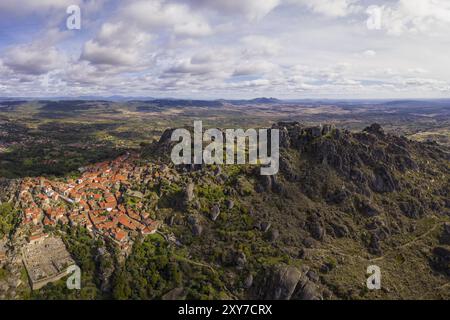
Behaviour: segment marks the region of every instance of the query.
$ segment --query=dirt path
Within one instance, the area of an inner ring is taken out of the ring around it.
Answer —
[[[382,256],[372,259],[368,260],[371,262],[379,261],[382,260],[388,256],[393,253],[395,253],[399,250],[403,249],[417,242],[426,237],[433,232],[439,227],[443,225],[443,222],[438,222],[430,229],[426,232],[419,236],[411,240],[406,243],[394,248],[389,252]]]
[[[426,237],[433,232],[439,227],[442,226],[443,222],[437,222],[434,226],[424,233],[405,243],[392,249],[387,253],[379,257],[374,258],[370,259],[366,258],[356,255],[349,254],[344,252],[340,249],[336,247],[329,243],[326,248],[321,248],[309,249],[317,252],[322,252],[330,254],[335,254],[349,258],[358,259],[369,262],[374,262],[383,260],[387,257],[393,254],[398,253],[398,251],[407,247],[421,240]]]
[[[448,287],[450,288],[450,282],[449,282],[435,288],[431,291],[429,291],[418,298],[418,300],[422,300],[426,298],[429,295],[433,293],[435,293],[444,289]]]

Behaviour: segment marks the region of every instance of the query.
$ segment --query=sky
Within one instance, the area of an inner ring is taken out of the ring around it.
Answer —
[[[0,97],[109,96],[113,95],[202,99],[244,99],[264,96],[285,99],[320,98],[354,99],[369,98],[450,98],[450,0],[38,0],[0,0]],[[78,21],[76,11],[68,10],[74,6],[80,9],[80,28],[73,28],[73,22]]]

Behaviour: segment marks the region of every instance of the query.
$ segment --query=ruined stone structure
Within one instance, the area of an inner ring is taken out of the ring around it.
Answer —
[[[41,241],[30,243],[22,249],[22,254],[23,262],[27,271],[31,287],[34,290],[40,289],[48,283],[57,281],[67,275],[67,269],[75,263],[66,248],[64,244],[60,238],[52,237],[45,238],[43,237]]]

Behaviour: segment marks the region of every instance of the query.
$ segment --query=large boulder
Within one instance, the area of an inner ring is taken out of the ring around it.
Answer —
[[[395,191],[397,188],[397,184],[392,175],[387,168],[383,166],[378,166],[380,167],[375,168],[374,173],[374,178],[373,178],[371,186],[374,191],[380,193],[386,193]]]
[[[215,204],[215,206],[214,204],[211,210],[211,217],[212,221],[216,221],[218,217],[220,214],[220,209],[219,205]]]
[[[311,236],[315,239],[320,241],[324,239],[326,233],[325,229],[321,224],[320,222],[316,221],[315,221],[310,224],[309,225],[309,229]]]
[[[226,207],[231,210],[234,206],[234,201],[230,199],[227,199],[225,202]]]
[[[203,231],[203,229],[202,225],[198,224],[194,224],[192,227],[192,231],[195,237],[196,235],[197,237],[202,235]]]
[[[194,197],[194,187],[195,187],[194,183],[190,182],[191,183],[188,183],[184,191],[184,198],[186,203],[189,203],[193,201]]]
[[[289,300],[293,299],[308,300],[317,300],[322,299],[318,286],[310,280],[306,274],[307,270],[303,272],[298,269],[297,267],[284,265],[280,265],[271,268],[266,275],[260,284],[257,298],[271,300]]]
[[[433,249],[433,254],[432,263],[435,269],[444,273],[450,276],[450,247],[444,246],[438,246]]]
[[[300,300],[322,300],[322,297],[316,284],[309,280],[305,279],[302,284],[298,290],[298,294],[295,296]]]
[[[242,270],[245,266],[247,263],[247,259],[245,253],[241,252],[237,252],[234,258],[234,262],[238,270]]]

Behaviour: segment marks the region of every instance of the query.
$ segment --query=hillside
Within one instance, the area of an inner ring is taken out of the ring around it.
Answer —
[[[132,200],[139,210],[149,212],[152,218],[162,222],[160,233],[146,238],[137,236],[127,258],[107,236],[89,240],[92,236],[59,226],[49,230],[62,236],[76,261],[89,266],[90,284],[97,288],[92,298],[156,298],[317,299],[372,299],[449,298],[450,254],[450,155],[446,148],[431,142],[417,142],[385,133],[379,125],[375,124],[357,133],[328,126],[309,127],[298,123],[279,123],[273,126],[281,130],[281,144],[280,173],[274,177],[260,176],[256,166],[215,166],[175,167],[166,159],[170,145],[168,130],[159,141],[144,147],[142,154],[122,161],[139,173],[117,187],[121,195],[118,202],[129,206],[130,189],[142,200]],[[11,201],[19,211],[25,209],[18,201],[17,188],[18,180],[1,182],[1,202]],[[382,274],[382,290],[369,292],[366,287],[366,268],[371,265],[380,266]],[[92,246],[108,254],[107,272],[96,250],[82,256],[77,248],[91,240]],[[18,253],[20,240],[28,231],[20,225],[17,232],[10,235],[11,257]],[[36,294],[40,297],[48,297],[64,289],[50,285]]]

